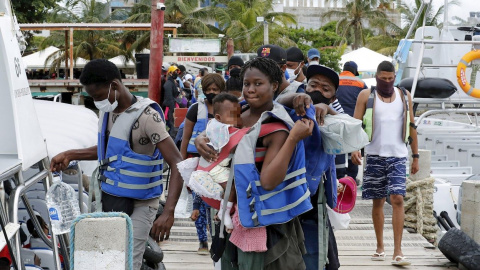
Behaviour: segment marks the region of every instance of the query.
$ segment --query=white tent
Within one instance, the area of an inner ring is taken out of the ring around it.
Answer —
[[[364,47],[361,48],[346,54],[342,55],[340,63],[342,69],[344,63],[350,61],[354,61],[358,66],[358,72],[376,72],[378,65],[383,61],[392,61],[392,58],[383,55]]]
[[[53,46],[49,46],[51,47],[48,47],[44,50],[36,52],[27,56],[23,57],[22,58],[24,65],[27,69],[43,69],[44,67],[48,67],[47,68],[51,65],[51,61],[49,61],[46,66],[45,64],[45,60],[52,54],[58,51],[59,49]]]
[[[113,58],[109,59],[108,60],[115,64],[118,68],[135,68],[135,63],[131,58],[126,64],[125,61],[125,57],[121,55],[120,55]]]

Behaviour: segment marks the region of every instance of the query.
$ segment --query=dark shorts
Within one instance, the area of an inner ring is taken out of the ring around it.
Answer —
[[[364,175],[362,197],[364,199],[379,199],[384,198],[388,195],[400,195],[405,196],[406,190],[406,157],[402,158],[392,157],[382,157],[374,155],[367,155],[366,160],[366,166],[364,171]]]

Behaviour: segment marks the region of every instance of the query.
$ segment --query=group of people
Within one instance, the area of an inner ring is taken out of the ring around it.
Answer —
[[[99,180],[102,191],[102,211],[122,211],[130,215],[134,230],[134,269],[140,269],[148,234],[159,242],[168,239],[174,218],[174,210],[185,181],[194,182],[198,209],[191,216],[199,222],[201,249],[208,250],[206,226],[208,206],[202,199],[209,202],[220,202],[220,210],[216,215],[227,228],[225,250],[220,253],[222,269],[338,269],[340,265],[333,231],[329,223],[326,208],[336,206],[337,179],[347,175],[355,177],[363,158],[360,152],[351,153],[348,159],[327,154],[323,150],[318,125],[322,125],[327,114],[345,113],[363,121],[371,142],[365,149],[366,166],[364,176],[362,197],[373,200],[372,217],[377,238],[377,246],[371,260],[386,260],[383,239],[383,207],[386,197],[390,196],[393,208],[393,221],[395,248],[392,257],[392,265],[406,265],[411,264],[401,251],[403,223],[403,197],[405,193],[407,142],[411,142],[413,157],[411,174],[418,172],[418,150],[410,94],[393,86],[396,71],[390,62],[382,62],[377,68],[377,87],[370,89],[359,79],[356,64],[351,62],[346,63],[340,76],[332,69],[319,64],[320,54],[315,48],[308,52],[306,62],[300,49],[293,47],[286,50],[276,45],[264,45],[257,50],[258,57],[245,63],[239,57],[233,56],[227,65],[230,77],[227,81],[219,74],[202,71],[197,78],[184,75],[182,83],[187,82],[196,101],[190,106],[177,138],[180,142],[179,149],[167,129],[168,125],[172,131],[173,112],[180,89],[177,80],[182,69],[173,65],[168,69],[163,104],[165,111],[154,101],[132,95],[122,82],[118,68],[106,59],[91,60],[84,68],[80,80],[100,111],[98,145],[90,148],[70,150],[59,154],[52,159],[51,171],[65,170],[71,160],[99,160]],[[156,218],[162,187],[162,165],[164,160],[171,170],[167,200],[162,215]],[[196,158],[195,173],[187,180],[177,164],[189,158]]]

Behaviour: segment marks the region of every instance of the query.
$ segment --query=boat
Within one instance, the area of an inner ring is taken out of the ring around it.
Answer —
[[[431,151],[431,176],[435,178],[434,201],[434,210],[437,215],[440,239],[450,227],[460,228],[461,184],[468,179],[479,179],[480,168],[480,125],[478,117],[480,110],[480,93],[475,87],[480,88],[480,76],[476,76],[477,70],[472,71],[480,62],[480,55],[473,55],[480,47],[480,27],[477,26],[457,29],[465,33],[463,40],[454,38],[451,29],[448,25],[448,10],[445,9],[444,27],[440,30],[436,27],[423,25],[414,32],[412,26],[404,39],[400,42],[394,57],[393,62],[397,69],[396,85],[405,86],[409,82],[407,89],[411,92],[416,113],[415,123],[417,126],[419,149],[426,149]],[[422,10],[429,10],[431,3],[423,2],[412,25],[416,25],[421,16]]]

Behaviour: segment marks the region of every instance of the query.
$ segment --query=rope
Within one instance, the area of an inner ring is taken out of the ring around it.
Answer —
[[[435,241],[437,236],[436,233],[437,229],[436,220],[433,215],[433,197],[434,183],[435,181],[433,177],[431,177],[420,180],[413,181],[407,178],[406,188],[407,192],[405,199],[404,210],[405,208],[405,226],[414,229],[419,233],[423,235],[426,239]]]
[[[88,218],[94,218],[115,217],[121,217],[126,219],[128,236],[128,240],[127,245],[128,250],[127,265],[129,270],[133,270],[133,229],[132,222],[130,218],[127,214],[119,212],[95,212],[93,213],[88,213],[80,215],[72,222],[70,234],[70,270],[74,270],[74,264],[75,232],[75,227],[77,223],[83,219]]]

